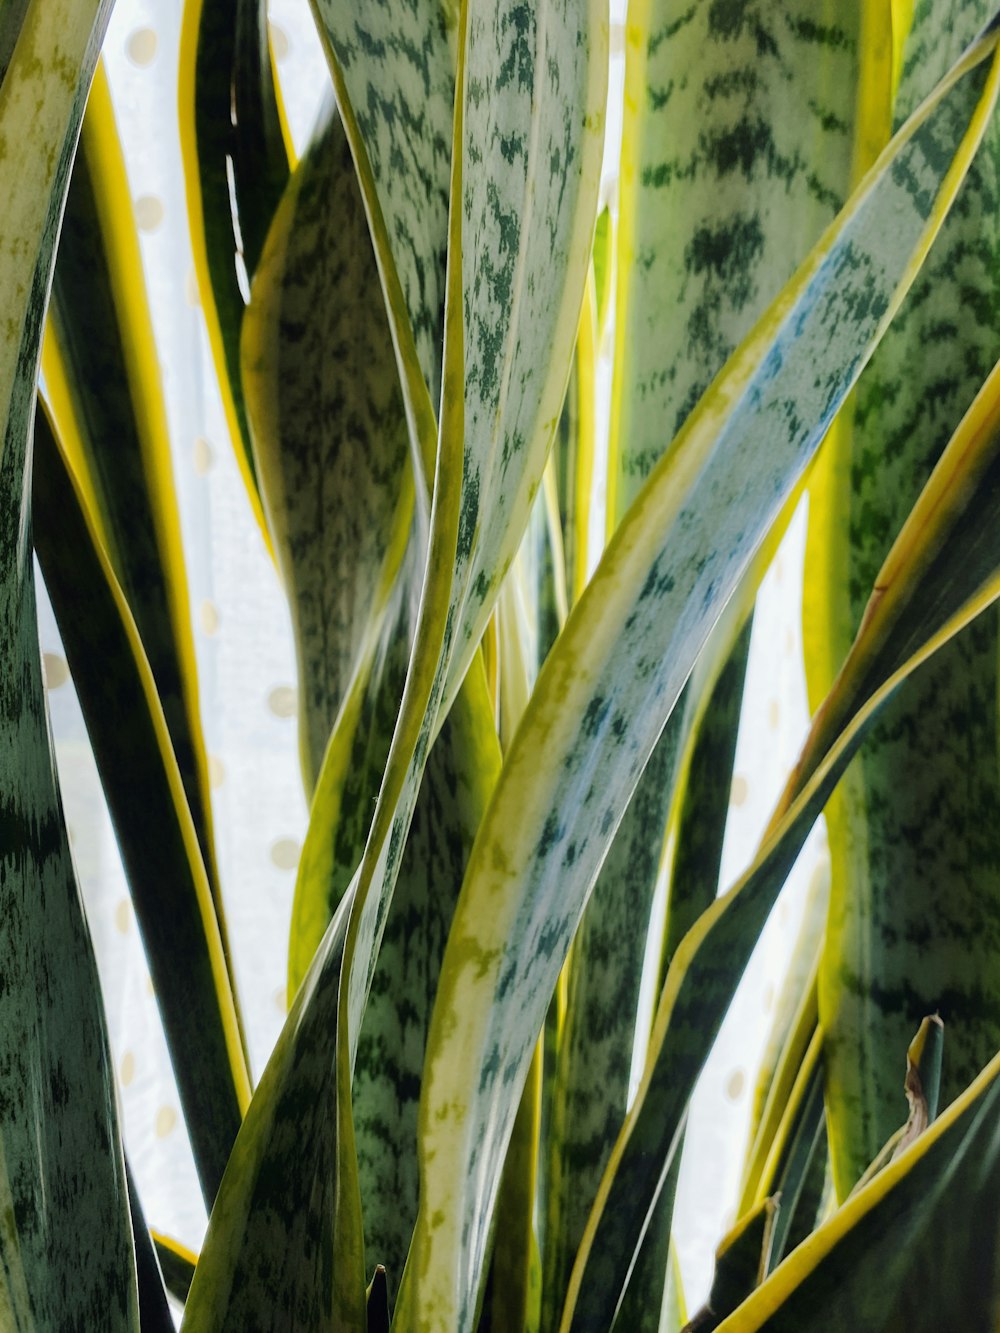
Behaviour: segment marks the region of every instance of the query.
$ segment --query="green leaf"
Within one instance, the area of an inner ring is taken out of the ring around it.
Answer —
[[[228,972],[208,881],[152,674],[126,601],[88,520],[46,416],[36,414],[33,502],[37,549],[107,800],[146,953],[206,1206],[211,1207],[250,1096],[250,1081]],[[137,783],[145,796],[136,800]]]
[[[55,772],[41,672],[32,563],[30,508],[31,427],[42,324],[58,226],[89,85],[111,4],[76,0],[35,0],[5,7],[0,15],[0,52],[5,56],[0,98],[0,173],[4,202],[3,245],[0,263],[0,520],[0,794],[0,975],[0,1248],[4,1277],[0,1290],[0,1325],[6,1328],[90,1328],[138,1330],[137,1292],[124,1164],[98,976],[72,862]]]
[[[767,1272],[778,1211],[776,1199],[765,1198],[740,1220],[721,1241],[717,1249],[712,1284],[708,1300],[685,1327],[682,1333],[710,1333],[734,1310],[739,1306],[762,1280]]]
[[[690,756],[682,786],[677,821],[676,846],[670,872],[670,886],[660,979],[661,985],[678,944],[703,911],[707,909],[718,893],[723,842],[731,795],[733,770],[753,621],[748,621],[741,629],[731,651],[705,701],[700,721],[690,724]]]
[[[602,330],[610,301],[613,275],[613,222],[610,208],[606,204],[598,216],[596,225],[593,252],[593,265],[596,302],[596,327]]]
[[[995,1202],[1000,1176],[996,1128],[1000,1104],[1000,1059],[998,1055],[956,1102],[901,1156],[847,1202],[737,1310],[719,1328],[719,1333],[782,1333],[865,1329],[876,1333],[905,1328],[910,1333],[928,1333],[960,1324],[971,1333],[987,1333],[995,1328],[1000,1301],[1000,1240]]]
[[[293,996],[304,978],[329,923],[352,880],[364,852],[373,817],[375,798],[385,771],[409,663],[419,571],[417,542],[413,542],[399,575],[377,639],[355,675],[334,727],[311,806],[311,815],[299,863],[293,902],[289,962],[289,996]]]
[[[215,858],[207,761],[201,724],[190,604],[172,469],[169,430],[129,188],[106,75],[99,64],[90,95],[61,229],[42,361],[46,399],[84,497],[89,515],[131,611],[150,665],[211,885],[215,910],[228,960],[224,913]],[[104,726],[117,724],[113,708],[104,715]]]
[[[414,487],[407,457],[407,430],[390,329],[384,309],[360,191],[340,118],[331,99],[324,107],[313,140],[286,188],[264,247],[243,326],[242,377],[262,496],[292,616],[298,665],[302,764],[308,793],[312,794],[333,727],[380,629],[411,526]]]
[[[267,40],[266,5],[260,0],[185,0],[180,51],[179,123],[190,229],[197,278],[224,409],[236,455],[256,517],[268,543],[257,485],[256,472],[240,378],[240,334],[249,286],[263,242],[288,178],[288,161],[279,118]]]
[[[422,1206],[407,1281],[412,1281],[407,1319],[434,1327],[468,1327],[502,1155],[530,1055],[586,897],[640,772],[709,631],[903,295],[956,189],[994,102],[991,32],[905,132],[731,361],[638,498],[545,664],[476,843],[450,939],[429,1044],[422,1117]],[[598,1326],[614,1313],[618,1293],[607,1281],[588,1288],[575,1310]],[[628,1274],[617,1244],[596,1247],[614,1274]],[[645,1208],[627,1242],[636,1241],[645,1223]],[[711,1036],[699,1025],[699,1051],[706,1050]],[[659,1180],[643,1167],[654,1200]]]
[[[774,1166],[766,1172],[767,1186],[780,1200],[771,1239],[771,1251],[766,1266],[768,1272],[776,1266],[791,1247],[789,1240],[793,1223],[801,1225],[800,1206],[805,1213],[812,1205],[812,1216],[808,1220],[809,1229],[816,1216],[815,1199],[805,1191],[814,1159],[826,1157],[822,1150],[825,1133],[824,1108],[824,1079],[821,1055],[821,1043],[818,1032],[797,1078],[786,1112],[786,1125],[778,1139],[783,1149]]]
[[[140,1197],[127,1160],[126,1177],[137,1273],[139,1325],[142,1333],[174,1333],[174,1326],[156,1250],[145,1220]]]
[[[168,1292],[182,1305],[186,1302],[197,1262],[197,1256],[175,1240],[153,1230],[152,1236],[158,1263]]]
[[[331,1231],[338,1186],[335,1099],[335,1071],[329,1054],[330,1022],[335,1022],[339,967],[314,968],[300,989],[240,1130],[214,1207],[185,1308],[183,1333],[234,1333],[255,1327],[285,1327],[292,1310],[296,1328],[362,1330],[366,1325],[362,1225],[356,1175],[351,1205],[354,1222],[350,1248],[342,1228],[335,1256]],[[326,946],[335,963],[342,958],[351,898],[346,896],[326,936]],[[341,1199],[339,1221],[344,1224],[345,1202]]]
[[[617,477],[608,480],[618,516],[622,514],[723,363],[841,207],[850,186],[861,0],[786,0],[782,3],[703,4],[677,11],[664,0],[642,0],[629,8],[618,244],[612,459],[617,459]]]
[[[861,630],[836,686],[819,713],[772,820],[757,859],[733,889],[704,914],[679,947],[661,998],[643,1082],[605,1174],[581,1253],[591,1258],[591,1272],[578,1260],[572,1326],[588,1327],[599,1305],[610,1300],[675,1153],[687,1100],[754,943],[813,823],[883,705],[902,681],[1000,595],[996,550],[989,537],[1000,500],[1000,371],[994,371],[948,448],[881,571]],[[665,1163],[657,1181],[648,1164]]]
[[[829,926],[820,976],[820,1020],[826,1034],[827,1098],[834,1177],[840,1198],[847,1194],[898,1122],[898,1056],[923,1015],[939,1009],[949,1028],[949,1050],[943,1092],[952,1101],[1000,1045],[1000,1009],[992,986],[1000,961],[1000,829],[990,813],[1000,804],[1000,721],[995,698],[1000,619],[995,611],[984,615],[892,700],[845,781],[830,832],[832,882]],[[1000,124],[994,119],[921,275],[859,385],[853,427],[844,440],[840,527],[827,532],[836,590],[849,625],[859,624],[866,594],[891,542],[961,417],[1000,353]],[[897,119],[918,102],[949,57],[969,41],[991,7],[983,2],[957,6],[917,6],[897,101]]]
[[[327,56],[365,202],[400,364],[400,375],[415,451],[422,463],[427,494],[433,479],[437,430],[436,409],[442,386],[445,286],[459,0],[416,0],[403,6],[381,0],[360,8],[349,0],[309,0]]]
[[[716,373],[835,214],[847,192],[852,142],[857,6],[831,3],[817,15],[815,5],[743,6],[738,15],[718,6],[695,6],[678,18],[663,4],[631,6],[618,251],[618,292],[608,507],[618,521]],[[686,696],[656,746],[602,868],[570,959],[570,1007],[556,1095],[571,1108],[559,1118],[550,1205],[544,1301],[551,1327],[562,1305],[568,1275],[607,1155],[624,1117],[639,987],[650,910],[664,849],[667,824],[703,700],[697,689]],[[711,869],[695,884],[685,860],[692,816],[720,850],[730,782],[723,778],[722,824],[704,808],[687,819],[681,863],[672,879],[669,912],[673,943],[716,894]],[[720,753],[735,746],[743,672],[737,665],[723,687],[736,703],[712,711]],[[715,675],[733,644],[725,634],[714,642],[705,671]]]
[[[353,1085],[354,1123],[363,1208],[367,1268],[376,1263],[385,1266],[391,1310],[409,1248],[418,1203],[417,1115],[426,1040],[445,943],[472,843],[500,768],[500,754],[482,675],[470,675],[430,751],[396,884],[393,907],[382,942],[362,1025]]]

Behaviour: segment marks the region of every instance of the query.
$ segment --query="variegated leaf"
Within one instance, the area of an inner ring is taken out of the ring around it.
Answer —
[[[138,1329],[137,1292],[124,1167],[99,981],[73,867],[54,767],[40,662],[31,549],[30,485],[31,431],[41,331],[57,232],[86,96],[111,6],[98,0],[29,0],[0,11],[0,175],[5,203],[0,261],[0,534],[0,919],[3,923],[0,1004],[0,1325],[13,1329],[98,1327],[123,1332]]]
[[[529,712],[511,749],[472,858],[449,943],[429,1047],[422,1118],[423,1188],[416,1243],[400,1300],[407,1326],[469,1327],[499,1168],[528,1061],[575,926],[615,828],[648,755],[706,636],[901,298],[947,209],[994,103],[992,31],[910,125],[735,356],[636,501],[542,671]],[[606,1287],[600,1300],[590,1290],[576,1308],[596,1323],[615,1308],[617,1293]]]
[[[1000,958],[1000,829],[992,814],[1000,802],[1000,718],[995,700],[1000,619],[994,610],[980,618],[891,701],[845,782],[830,833],[832,868],[831,909],[819,985],[820,1019],[825,1035],[827,1098],[834,1176],[839,1198],[847,1194],[896,1125],[898,1098],[897,1056],[924,1014],[939,1010],[949,1029],[946,1101],[959,1094],[1000,1045],[1000,1005],[992,994]],[[835,505],[842,522],[826,534],[835,583],[824,590],[855,628],[861,619],[867,588],[954,428],[1000,353],[1000,124],[994,119],[922,273],[859,385],[853,425],[841,443],[844,460]],[[992,6],[977,0],[962,5],[917,5],[897,99],[897,120],[908,114],[981,25]]]
[[[242,377],[262,496],[292,615],[298,661],[301,756],[307,791],[312,794],[334,724],[365,658],[370,656],[411,528],[413,485],[407,455],[407,431],[392,342],[362,200],[343,126],[331,99],[325,106],[311,145],[291,178],[264,246],[243,326]]]
[[[37,551],[92,744],[132,896],[206,1206],[211,1208],[250,1096],[250,1081],[232,987],[207,877],[154,681],[126,600],[90,523],[46,417],[37,413],[32,499]]]

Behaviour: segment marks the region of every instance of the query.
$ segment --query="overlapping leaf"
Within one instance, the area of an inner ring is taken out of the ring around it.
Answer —
[[[422,1121],[423,1193],[415,1250],[401,1296],[409,1321],[424,1320],[427,1327],[469,1326],[498,1173],[516,1099],[568,943],[624,805],[705,637],[908,285],[961,178],[996,95],[990,65],[996,37],[991,32],[906,130],[792,283],[735,356],[631,510],[545,666],[476,844],[448,948],[431,1039]],[[590,1285],[576,1309],[596,1324],[613,1312],[618,1298],[606,1281]],[[593,1248],[623,1277],[618,1246],[603,1247],[603,1239]],[[630,1243],[642,1233],[644,1210]],[[891,239],[883,220],[893,217]]]
[[[60,234],[43,359],[47,398],[106,551],[139,630],[167,722],[225,939],[224,919],[215,863],[207,764],[201,727],[189,599],[171,465],[170,439],[129,188],[106,76],[99,64],[89,99]]]
[[[844,784],[840,808],[830,826],[832,866],[831,913],[820,979],[820,1020],[826,1036],[827,1095],[834,1173],[839,1197],[844,1197],[888,1136],[896,1121],[898,1055],[924,1013],[939,1010],[950,1028],[946,1088],[949,1100],[965,1087],[1000,1045],[1000,1007],[991,993],[1000,960],[1000,832],[992,814],[1000,801],[996,681],[1000,618],[991,611],[953,643],[891,702]],[[842,524],[826,533],[835,582],[824,590],[853,627],[860,621],[867,589],[925,479],[1000,351],[997,317],[1000,306],[1000,124],[993,120],[926,267],[859,385],[853,425],[843,438],[842,492],[834,501]],[[906,49],[897,102],[897,118],[907,115],[978,28],[991,7],[982,1],[958,6],[919,5]]]
[[[191,236],[198,283],[227,423],[252,506],[267,540],[240,377],[240,337],[244,311],[260,251],[287,179],[288,161],[275,93],[267,36],[266,6],[259,0],[187,0],[184,11],[180,63],[179,121]]]
[[[847,195],[852,151],[860,4],[749,4],[732,11],[717,5],[694,6],[678,16],[668,4],[646,3],[630,6],[617,268],[618,273],[609,489],[612,525],[619,521],[709,383],[834,215]],[[624,1118],[639,988],[650,910],[664,851],[667,822],[704,701],[697,690],[673,716],[651,757],[617,833],[586,910],[570,963],[571,1000],[557,1083],[556,1102],[566,1101],[557,1130],[544,1298],[549,1328],[558,1314],[574,1255],[608,1153]],[[705,803],[689,814],[686,831],[696,819],[708,839],[721,843],[730,782],[715,761],[735,744],[746,655],[745,644],[727,673],[726,688],[735,706],[711,709],[704,723],[720,733],[712,763],[722,797],[721,820]],[[710,874],[693,885],[683,860],[670,880],[679,900],[668,909],[674,922],[688,922],[715,896]],[[707,689],[733,649],[732,633],[714,637],[704,665]]]
[[[258,465],[258,477],[295,630],[300,697],[300,746],[307,791],[313,790],[333,728],[350,690],[360,688],[410,530],[414,491],[407,459],[407,430],[392,343],[362,201],[347,141],[334,104],[325,105],[314,139],[285,192],[263,251],[244,325],[242,362],[245,399]]]
[[[987,1333],[995,1328],[1000,1310],[1000,1241],[995,1200],[1000,1171],[996,1126],[1000,1109],[1000,1060],[997,1056],[957,1101],[900,1157],[853,1197],[720,1326],[719,1333],[785,1333],[823,1329],[825,1333],[862,1328],[878,1333],[904,1328],[915,1333],[931,1333],[960,1324],[971,1333]]]
[[[0,1323],[10,1328],[95,1327],[124,1331],[138,1329],[136,1282],[124,1168],[98,977],[73,868],[55,775],[41,673],[31,558],[30,439],[42,322],[59,221],[84,105],[111,4],[36,0],[4,8],[0,16],[3,79],[0,85],[0,173],[4,194],[3,248],[0,257],[0,405],[0,811],[0,913],[3,987],[0,993],[0,1229]]]
[[[815,820],[881,708],[901,682],[1000,594],[997,554],[989,534],[1000,502],[1000,372],[995,371],[957,432],[882,569],[865,620],[835,688],[818,714],[755,862],[731,891],[700,918],[678,949],[661,998],[643,1082],[605,1174],[585,1240],[586,1267],[578,1262],[564,1325],[574,1328],[600,1327],[629,1263],[629,1257],[671,1164],[681,1130],[686,1103],[752,946]],[[658,1180],[648,1164],[664,1163]]]
[[[250,1083],[233,994],[211,893],[153,678],[125,598],[85,511],[47,419],[38,413],[32,499],[37,550],[88,729],[123,860],[157,998],[205,1201],[211,1207],[250,1096]]]

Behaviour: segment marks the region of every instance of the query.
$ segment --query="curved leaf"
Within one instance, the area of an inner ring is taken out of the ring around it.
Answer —
[[[425,1319],[427,1327],[466,1327],[471,1319],[500,1163],[527,1065],[573,931],[622,811],[702,644],[920,264],[992,110],[996,80],[990,77],[996,37],[991,31],[902,134],[789,286],[734,356],[630,511],[544,667],[474,849],[448,946],[429,1046],[422,1114],[422,1190],[408,1319]],[[605,1288],[577,1305],[596,1324],[614,1313],[618,1293]]]
[[[38,412],[32,498],[38,554],[87,726],[121,853],[154,986],[206,1206],[211,1207],[250,1096],[250,1082],[224,953],[208,882],[153,678],[128,606],[81,503],[47,419]]]
[[[312,793],[335,721],[381,621],[410,529],[414,492],[407,457],[407,431],[391,336],[350,151],[334,104],[328,100],[309,149],[290,179],[264,246],[243,325],[242,370],[246,406],[258,467],[258,479],[293,619],[299,675],[300,745],[307,792]]]
[[[898,1055],[924,1014],[938,1009],[949,1026],[946,1100],[961,1092],[1000,1045],[1000,1005],[992,986],[1000,961],[1000,830],[991,814],[1000,802],[1000,718],[995,700],[1000,621],[996,611],[985,614],[890,702],[843,786],[838,813],[829,826],[832,867],[831,908],[820,977],[820,1020],[825,1033],[827,1099],[833,1171],[839,1198],[845,1197],[898,1122]],[[918,282],[858,386],[853,426],[846,438],[840,528],[827,534],[840,602],[852,627],[862,618],[866,590],[945,444],[1000,352],[1000,123],[993,121]],[[897,116],[906,114],[981,24],[991,7],[981,0],[960,6],[918,6],[908,44],[897,101]]]
[[[248,495],[266,544],[270,543],[262,511],[240,377],[240,331],[259,252],[287,181],[288,163],[275,94],[267,40],[266,5],[260,0],[186,0],[182,22],[178,102],[180,137],[195,271],[227,423]]]
[[[71,857],[54,766],[42,680],[32,565],[30,508],[31,427],[42,325],[58,227],[86,96],[111,8],[98,0],[31,0],[0,12],[0,48],[4,64],[0,95],[0,177],[4,201],[3,245],[0,262],[0,594],[0,975],[0,1250],[4,1279],[0,1287],[0,1324],[9,1328],[99,1327],[121,1333],[138,1329],[137,1289],[124,1165],[99,981]]]
[[[815,719],[812,730],[775,813],[758,857],[739,882],[698,921],[677,952],[661,998],[642,1085],[604,1176],[581,1253],[591,1264],[577,1263],[566,1327],[595,1327],[617,1287],[676,1152],[687,1101],[755,941],[813,823],[883,705],[901,682],[1000,595],[996,550],[988,537],[969,539],[981,524],[991,527],[1000,504],[1000,368],[979,395],[910,516],[879,576],[865,621],[836,686]],[[649,1166],[656,1160],[663,1163],[659,1179]]]
[[[904,1328],[913,1333],[926,1333],[955,1326],[956,1317],[970,1333],[992,1333],[1000,1310],[1000,1239],[995,1199],[1000,1177],[1000,1154],[996,1129],[1000,1107],[1000,1059],[998,1055],[956,1102],[900,1157],[846,1203],[719,1327],[719,1333],[751,1333],[755,1330],[835,1333],[861,1328],[877,1333]]]
[[[201,725],[190,607],[173,476],[168,425],[128,182],[106,75],[99,64],[89,99],[60,234],[42,362],[49,405],[104,547],[133,614],[153,673],[211,885],[224,942],[225,926],[215,858],[207,762]]]

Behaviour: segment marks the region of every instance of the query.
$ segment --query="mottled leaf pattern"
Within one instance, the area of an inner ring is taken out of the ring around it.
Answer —
[[[925,1013],[940,1011],[949,1029],[945,1100],[959,1094],[1000,1045],[1000,1006],[993,983],[1000,961],[1000,827],[993,815],[1000,802],[1000,739],[996,699],[1000,620],[995,611],[982,616],[889,704],[844,785],[838,817],[831,826],[832,886],[830,920],[820,980],[820,1020],[825,1033],[833,1172],[839,1197],[846,1195],[898,1123],[898,1055]],[[859,386],[842,487],[843,526],[829,536],[836,583],[827,594],[845,604],[847,620],[856,628],[873,578],[948,438],[1000,353],[1000,125],[994,120],[918,280]],[[897,103],[897,121],[910,112],[987,18],[991,5],[980,0],[964,4],[919,4],[906,50]]]
[[[633,4],[629,12],[611,449],[613,523],[620,519],[713,377],[834,216],[847,194],[853,139],[859,4],[822,4],[703,4],[678,13],[667,3]],[[670,813],[703,700],[696,691],[675,712],[647,765],[599,876],[569,963],[571,998],[556,1090],[557,1105],[567,1100],[557,1124],[554,1166],[544,1300],[550,1323],[558,1317],[572,1261],[611,1145],[624,1118],[637,1000],[650,911]],[[713,713],[722,746],[735,744],[743,674],[726,683],[736,705]],[[683,902],[691,869],[682,862],[673,878],[680,900],[668,909],[674,921],[689,924],[692,905]],[[709,675],[728,657],[733,641],[723,634],[711,643]],[[714,886],[691,892],[697,911],[714,896]],[[700,820],[710,838],[707,807],[689,817]],[[729,781],[721,779],[724,821]]]
[[[638,1237],[676,1154],[688,1098],[756,939],[813,823],[882,707],[902,681],[1000,594],[997,553],[990,538],[969,540],[969,533],[992,527],[1000,501],[1000,373],[994,371],[921,496],[879,576],[865,624],[833,692],[819,713],[771,822],[757,859],[732,889],[698,920],[677,951],[661,997],[643,1081],[604,1177],[582,1250],[587,1265],[577,1262],[565,1328],[601,1328]],[[649,1166],[654,1161],[664,1162],[659,1179]]]
[[[122,857],[156,995],[206,1206],[211,1208],[250,1095],[250,1078],[244,1055],[234,999],[207,878],[155,686],[127,604],[87,519],[46,417],[37,414],[32,496],[37,552],[77,690]]]
[[[910,255],[922,258],[978,138],[996,90],[986,80],[990,65],[963,69],[909,129],[742,348],[639,497],[545,664],[476,844],[450,938],[431,1038],[422,1122],[425,1169],[415,1251],[408,1320],[424,1319],[429,1327],[469,1327],[487,1238],[487,1226],[515,1100],[573,931],[618,821],[655,740],[715,619],[866,359],[912,275]],[[609,1310],[588,1293],[578,1307],[596,1322]],[[977,61],[993,53],[992,34],[976,51]]]
[[[367,1271],[377,1264],[385,1266],[391,1307],[403,1269],[416,1216],[418,1187],[417,1112],[426,1038],[445,942],[471,846],[500,766],[500,753],[481,676],[479,689],[471,678],[460,694],[430,752],[396,884],[393,908],[381,947],[362,1026],[353,1087],[355,1130],[363,1204]]]
[[[109,3],[38,0],[4,10],[0,25],[11,40],[0,93],[0,173],[4,195],[3,241],[0,245],[0,405],[0,909],[2,958],[0,1000],[0,1323],[6,1328],[102,1328],[122,1332],[138,1329],[137,1291],[124,1166],[99,983],[71,858],[51,752],[36,622],[29,502],[30,438],[43,312],[59,220],[87,92],[110,11]]]
[[[429,488],[433,474],[433,437],[442,381],[446,257],[452,156],[452,134],[459,0],[375,0],[360,7],[348,0],[310,0],[326,49],[368,213],[401,364],[401,382]]]
[[[391,337],[350,150],[334,105],[328,102],[311,145],[286,190],[263,251],[243,329],[242,360],[245,397],[265,509],[292,614],[298,662],[301,754],[307,789],[312,794],[335,722],[381,622],[410,528],[414,494],[407,456],[407,430]]]
[[[752,1297],[719,1326],[719,1333],[797,1333],[800,1329],[821,1327],[831,1333],[864,1328],[879,1333],[905,1328],[910,1333],[931,1333],[954,1326],[957,1318],[970,1333],[987,1333],[995,1328],[1000,1301],[1000,1241],[995,1201],[1000,1175],[996,1128],[1000,1105],[1000,1060],[997,1056],[962,1097],[913,1146],[835,1214],[806,1245],[796,1251]]]
[[[363,1330],[366,1310],[360,1208],[355,1177],[353,1198],[354,1230],[350,1248],[342,1230],[335,1259],[331,1228],[338,1182],[336,1164],[335,1072],[329,1055],[331,1014],[335,1022],[338,967],[314,969],[300,990],[240,1130],[211,1218],[185,1308],[183,1333],[227,1333],[280,1328],[291,1333],[311,1333],[320,1328]],[[334,963],[342,956],[350,899],[346,898],[331,925],[325,941]]]

